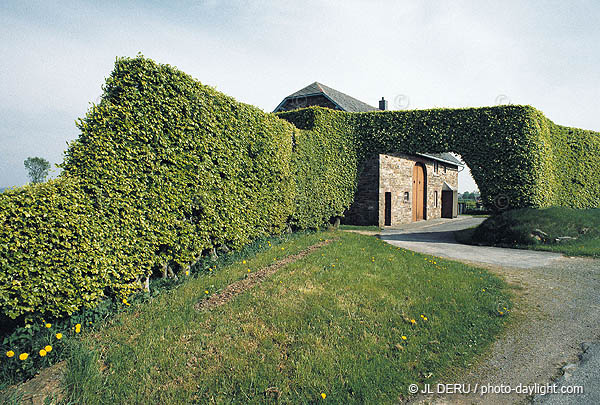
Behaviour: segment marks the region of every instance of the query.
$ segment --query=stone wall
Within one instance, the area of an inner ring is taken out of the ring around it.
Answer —
[[[391,226],[403,224],[412,222],[413,180],[413,168],[418,161],[425,166],[426,185],[425,189],[426,199],[425,219],[441,218],[442,188],[445,181],[454,189],[458,189],[458,167],[438,161],[438,171],[435,173],[435,161],[425,157],[396,153],[394,154],[381,154],[372,158],[365,164],[365,168],[359,176],[357,190],[353,204],[345,214],[343,223],[347,224],[384,226],[385,214],[385,192],[391,192]],[[437,190],[437,207],[435,200]],[[404,193],[408,193],[407,200]]]
[[[458,167],[438,161],[438,173],[435,172],[435,161],[426,157],[398,154],[380,155],[379,160],[379,218],[378,222],[379,226],[384,226],[385,212],[385,192],[391,192],[391,226],[412,222],[412,203],[413,199],[412,180],[413,168],[418,161],[425,165],[426,186],[425,188],[426,202],[425,219],[441,218],[442,185],[446,181],[453,189],[458,187]],[[405,193],[408,193],[408,199],[405,199]],[[437,205],[435,200],[437,190]]]
[[[364,169],[358,178],[357,190],[355,194],[355,198],[353,203],[349,209],[344,215],[342,222],[345,224],[364,225],[377,225],[379,220],[379,155],[372,158],[365,163]]]

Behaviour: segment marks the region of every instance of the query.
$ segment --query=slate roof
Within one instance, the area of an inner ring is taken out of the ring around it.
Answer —
[[[455,165],[460,166],[464,166],[464,164],[459,160],[449,153],[428,153],[424,154],[419,154],[419,155],[437,160]]]
[[[355,112],[378,111],[379,109],[354,98],[346,94],[329,87],[317,82],[315,82],[288,96],[279,104],[275,110],[276,113],[281,105],[282,106],[287,100],[296,98],[322,94],[324,95],[340,108],[342,111]]]

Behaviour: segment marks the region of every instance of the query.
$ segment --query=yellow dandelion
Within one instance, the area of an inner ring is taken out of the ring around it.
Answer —
[[[57,332],[56,337],[58,340],[62,339],[63,336],[62,333],[58,333]]]
[[[423,318],[426,322],[428,319],[427,317],[423,317]]]
[[[207,294],[210,293],[206,290],[204,291],[206,295]]]
[[[285,250],[285,248],[283,247],[281,247],[281,250]]]
[[[10,358],[14,356],[15,355],[14,351],[10,350],[6,352],[6,356]]]
[[[248,268],[247,271],[249,274],[251,271],[251,269]]]
[[[48,345],[44,347],[44,350],[48,353],[50,353],[52,350],[52,346],[50,345]]]
[[[326,394],[325,393],[321,393],[321,396],[324,400],[326,398]]]
[[[402,337],[401,335],[402,340],[405,340],[406,342],[407,338],[407,337],[403,335]]]
[[[485,289],[482,289],[483,292],[485,292]]]
[[[81,329],[81,323],[80,325],[79,323],[75,325],[75,331],[76,333],[80,333]]]
[[[189,271],[188,269],[185,273],[186,277],[187,276],[189,275]]]
[[[410,320],[411,324],[416,324],[416,320],[414,319],[412,319]]]
[[[26,360],[28,358],[29,354],[27,353],[22,353],[19,355],[19,359],[22,361]]]
[[[39,352],[39,354],[41,357],[45,357],[47,354],[47,352],[43,349],[42,348]]]
[[[46,323],[45,326],[47,328],[51,328],[51,324],[50,323]]]
[[[335,267],[334,263],[333,265],[332,263],[331,267]]]
[[[246,260],[244,260],[243,259],[242,264],[246,264]]]

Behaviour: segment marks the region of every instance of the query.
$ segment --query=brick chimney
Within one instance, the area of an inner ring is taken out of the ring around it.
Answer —
[[[387,110],[388,105],[388,101],[384,99],[384,97],[382,97],[382,98],[379,102],[379,110]]]

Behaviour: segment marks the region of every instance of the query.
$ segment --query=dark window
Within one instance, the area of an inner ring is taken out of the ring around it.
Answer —
[[[434,207],[438,208],[438,191],[434,191]]]
[[[445,165],[443,166],[444,170],[444,173],[447,173],[447,166]]]
[[[437,173],[439,172],[439,163],[436,161],[434,161],[434,172]]]
[[[404,200],[405,202],[409,202],[409,192],[404,192]]]

